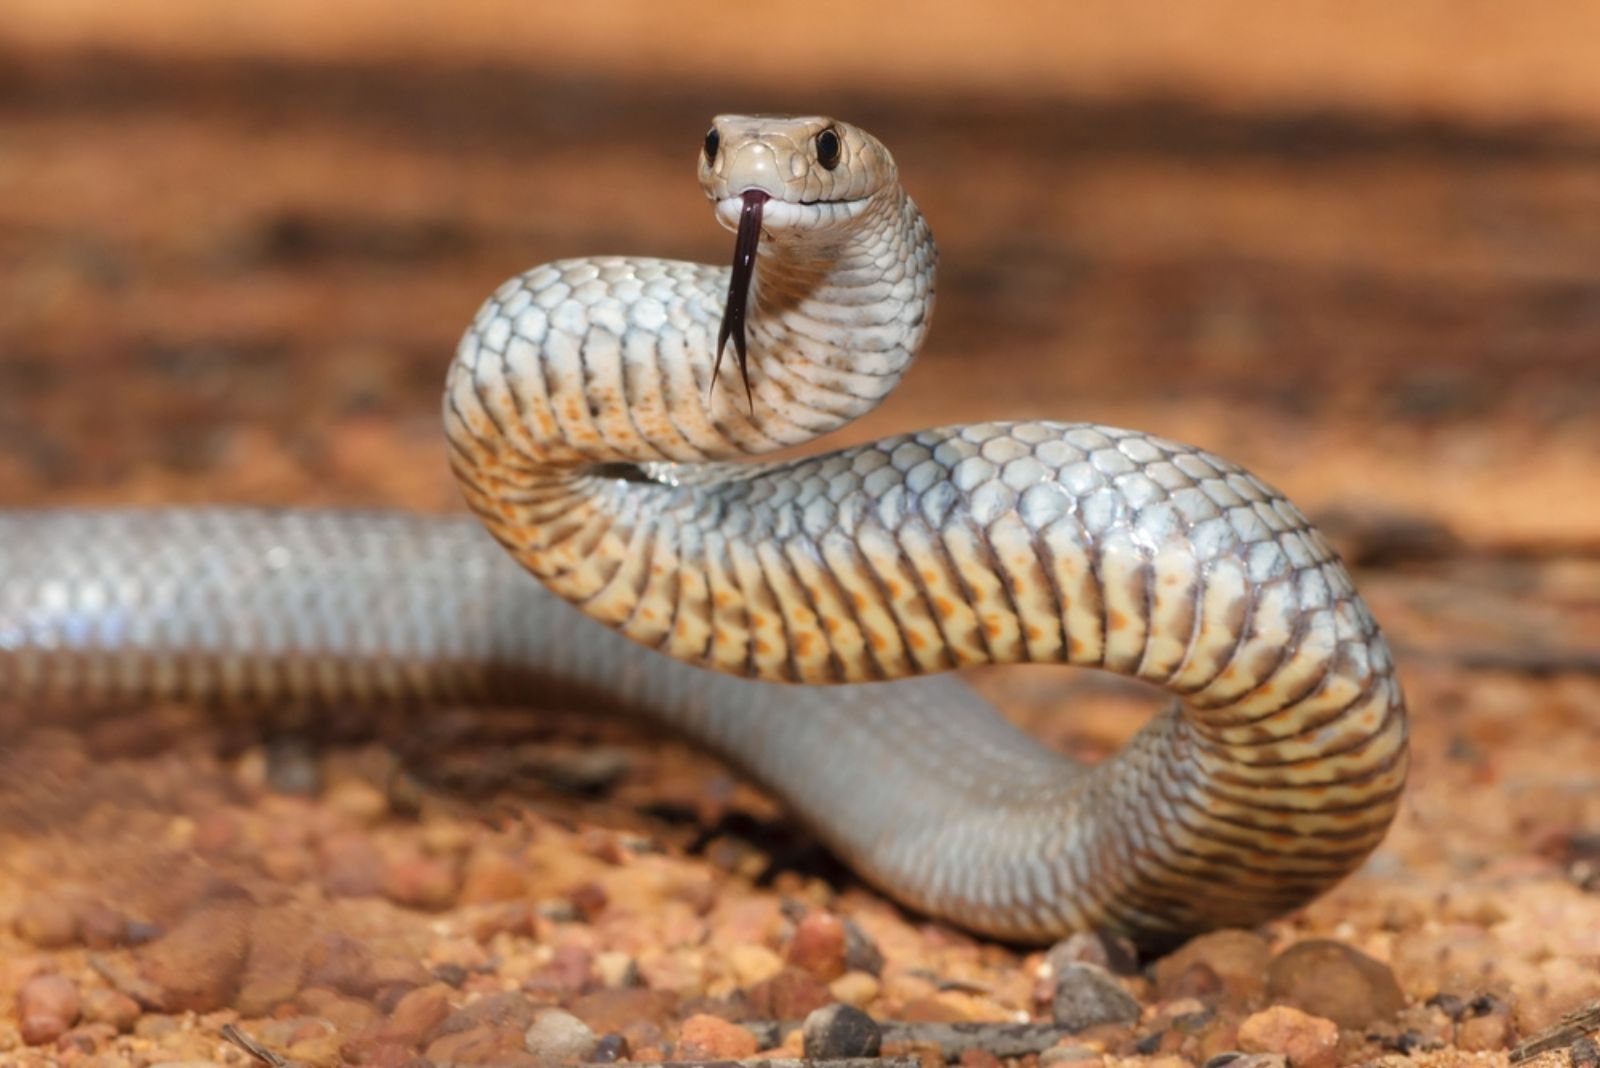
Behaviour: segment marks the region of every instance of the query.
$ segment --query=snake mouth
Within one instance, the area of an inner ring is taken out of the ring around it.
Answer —
[[[750,408],[753,413],[753,390],[748,372],[748,349],[746,329],[749,292],[765,216],[770,205],[773,210],[772,220],[777,230],[852,219],[866,209],[869,198],[799,201],[775,198],[767,190],[750,187],[738,195],[716,200],[718,217],[727,224],[735,204],[739,211],[730,281],[718,334],[711,383],[713,392],[719,375],[721,361],[728,342],[732,341]]]
[[[742,207],[735,242],[731,276],[723,315],[719,329],[711,385],[714,390],[726,344],[731,338],[750,407],[753,413],[753,392],[748,372],[748,348],[745,328],[750,286],[760,239],[763,210],[770,196],[765,190],[751,189],[742,194]]]

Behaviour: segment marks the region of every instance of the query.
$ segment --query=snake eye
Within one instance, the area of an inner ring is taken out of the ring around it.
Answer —
[[[839,137],[834,127],[828,127],[820,132],[816,138],[817,161],[826,169],[833,170],[841,160],[841,145]]]
[[[714,163],[720,144],[720,138],[716,128],[712,127],[706,134],[704,142],[704,155],[708,165]]]

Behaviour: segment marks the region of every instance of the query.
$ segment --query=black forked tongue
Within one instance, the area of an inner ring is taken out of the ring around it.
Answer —
[[[746,315],[751,281],[759,243],[764,205],[770,194],[760,190],[748,190],[743,195],[743,206],[736,238],[731,278],[723,316],[718,335],[711,387],[714,391],[724,349],[731,336],[749,402],[753,414],[753,394],[748,372],[748,357],[746,333]]]

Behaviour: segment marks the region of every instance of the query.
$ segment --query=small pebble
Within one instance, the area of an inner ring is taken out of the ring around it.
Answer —
[[[311,942],[304,957],[304,984],[308,986],[321,986],[358,996],[370,996],[378,986],[373,980],[372,956],[366,945],[338,932],[328,932]]]
[[[195,832],[194,847],[198,852],[212,858],[225,858],[239,843],[243,829],[241,817],[237,812],[228,808],[219,808],[203,814],[198,819]]]
[[[881,990],[881,983],[874,975],[861,971],[849,971],[828,985],[829,993],[838,1001],[864,1010],[878,997]]]
[[[1058,974],[1065,965],[1076,962],[1094,964],[1115,975],[1126,976],[1137,974],[1139,967],[1137,950],[1127,938],[1109,932],[1090,931],[1076,933],[1052,946],[1046,958],[1053,974]]]
[[[1360,1030],[1393,1018],[1406,1006],[1404,995],[1390,967],[1342,943],[1328,940],[1307,940],[1290,947],[1273,960],[1267,971],[1267,994],[1273,1002],[1290,1004],[1314,1015],[1330,1019],[1343,1028]]]
[[[377,894],[383,881],[385,863],[370,838],[363,833],[352,831],[332,835],[319,842],[318,853],[322,884],[330,897],[363,897]]]
[[[1163,1001],[1182,996],[1207,996],[1203,983],[1196,985],[1195,969],[1203,969],[1220,981],[1221,990],[1231,997],[1245,1004],[1257,1002],[1265,992],[1265,977],[1270,961],[1270,949],[1264,938],[1244,930],[1224,929],[1199,936],[1154,964],[1153,973],[1158,995]]]
[[[380,1038],[418,1047],[427,1040],[452,1011],[448,998],[448,990],[443,984],[434,984],[413,989],[400,998],[381,1030]]]
[[[574,1000],[568,1008],[597,1033],[616,1033],[622,1035],[635,1052],[660,1043],[664,1031],[677,1008],[678,998],[668,992],[635,988],[601,989],[587,993]]]
[[[399,858],[385,867],[381,879],[381,893],[392,902],[407,907],[431,911],[440,911],[451,907],[456,901],[460,882],[456,867],[438,858],[417,854]]]
[[[518,900],[528,893],[528,875],[516,861],[500,852],[484,848],[472,852],[466,862],[460,894],[460,901],[467,904]]]
[[[843,922],[845,930],[845,965],[847,971],[863,972],[876,977],[881,975],[884,964],[884,957],[879,947],[853,919],[845,918]]]
[[[557,1008],[544,1008],[523,1034],[523,1047],[530,1053],[542,1060],[563,1061],[583,1061],[588,1059],[598,1046],[598,1038],[588,1026],[571,1014]]]
[[[263,848],[257,855],[257,864],[262,873],[273,881],[285,884],[294,884],[306,879],[316,871],[316,864],[311,852],[301,846],[279,846]]]
[[[770,979],[784,968],[784,959],[771,949],[757,944],[742,944],[731,947],[726,953],[726,962],[739,986],[745,988]]]
[[[523,981],[523,990],[543,995],[546,1000],[559,1001],[563,996],[577,993],[589,984],[594,965],[594,956],[589,949],[576,945],[561,945],[554,948],[550,959],[535,973]]]
[[[607,1064],[616,1062],[629,1055],[628,1043],[622,1035],[615,1033],[609,1033],[599,1038],[593,1051],[589,1056],[589,1063]]]
[[[56,1050],[63,1053],[71,1053],[81,1056],[90,1054],[100,1047],[109,1043],[116,1035],[115,1029],[103,1024],[80,1024],[59,1037],[55,1043]]]
[[[864,1012],[848,1004],[832,1004],[816,1010],[806,1017],[802,1028],[804,1057],[813,1059],[868,1058],[878,1057],[882,1039],[881,1030],[876,1022]]]
[[[439,982],[453,988],[461,988],[471,973],[465,967],[453,962],[444,962],[434,965],[430,970],[430,976]]]
[[[444,1034],[436,1038],[427,1046],[424,1055],[427,1061],[463,1064],[525,1063],[525,1058],[529,1056],[525,1046],[525,1029],[505,1027],[489,1023],[483,1023],[465,1030]]]
[[[1275,1006],[1246,1018],[1240,1025],[1238,1035],[1240,1047],[1246,1052],[1283,1054],[1295,1068],[1334,1068],[1338,1061],[1338,1026],[1329,1020],[1312,1016],[1288,1006]]]
[[[1071,1032],[1077,1032],[1102,1024],[1123,1024],[1135,1022],[1140,1018],[1140,1005],[1110,973],[1097,965],[1080,962],[1066,963],[1055,977],[1055,987],[1052,999],[1052,1018],[1056,1024]]]
[[[606,951],[596,955],[594,962],[595,975],[603,986],[612,989],[635,987],[640,986],[640,977],[636,961],[629,954],[617,951]]]
[[[957,1062],[960,1068],[1003,1068],[1003,1062],[994,1054],[986,1050],[975,1048],[963,1050]]]
[[[134,1033],[137,1037],[150,1041],[160,1041],[179,1031],[180,1025],[179,1020],[172,1015],[156,1012],[148,1012],[141,1015],[134,1025]]]
[[[1406,1029],[1393,1034],[1376,1036],[1383,1047],[1406,1056],[1419,1052],[1444,1048],[1445,1043],[1431,1039],[1423,1033],[1412,1029]]]
[[[573,888],[568,894],[564,903],[569,908],[571,919],[594,922],[604,913],[609,904],[609,895],[601,884],[595,881],[587,881]]]
[[[1577,1039],[1569,1048],[1569,1054],[1570,1068],[1600,1068],[1600,1047],[1593,1038],[1587,1036]]]
[[[159,939],[140,949],[138,959],[141,976],[152,985],[155,1005],[169,1012],[186,1011],[207,1012],[222,1008],[232,1000],[242,974],[250,944],[250,905],[237,899],[214,901],[189,914]]]
[[[82,992],[82,1015],[86,1021],[108,1024],[120,1033],[130,1030],[141,1015],[139,1005],[131,998],[117,991],[102,987],[95,987]]]
[[[687,1060],[736,1060],[752,1056],[759,1047],[755,1035],[747,1029],[718,1017],[705,1014],[695,1014],[685,1020],[679,1031],[677,1058]]]
[[[433,965],[451,965],[459,968],[466,972],[486,970],[490,964],[490,956],[483,946],[469,937],[442,938],[428,949],[428,962]]]
[[[389,801],[384,791],[359,778],[347,778],[334,783],[326,792],[323,799],[326,805],[358,824],[368,826],[378,823],[389,814]]]
[[[281,737],[270,741],[266,748],[266,783],[269,789],[280,794],[309,797],[316,795],[322,788],[321,771],[313,749],[306,739],[295,737]]]
[[[104,950],[126,945],[135,940],[127,917],[121,912],[101,902],[94,902],[85,906],[80,913],[81,935],[85,944],[92,949]]]
[[[1466,1011],[1467,1005],[1464,999],[1453,994],[1445,993],[1438,993],[1427,999],[1425,1003],[1427,1007],[1437,1009],[1442,1012],[1452,1021],[1458,1021]]]
[[[323,988],[312,987],[300,991],[296,998],[296,1005],[308,1015],[329,1022],[334,1030],[344,1035],[354,1035],[362,1033],[375,1026],[379,1018],[379,1011],[367,1000],[346,995]]]
[[[70,979],[57,975],[42,975],[31,979],[23,985],[17,996],[17,1012],[22,1039],[30,1045],[38,1045],[53,1042],[66,1033],[79,1018],[82,1004],[78,988]]]
[[[1380,1025],[1368,1034],[1399,1053],[1408,1054],[1419,1051],[1443,1048],[1453,1043],[1454,1024],[1450,1017],[1439,1008],[1420,1004],[1403,1009],[1389,1024]]]
[[[64,900],[46,895],[40,895],[29,899],[15,915],[14,924],[16,932],[20,937],[39,948],[60,948],[71,944],[77,940],[79,932],[79,917],[73,908]]]
[[[465,1031],[484,1025],[505,1029],[524,1031],[536,1021],[538,1007],[519,991],[507,991],[486,996],[470,1002],[455,1010],[434,1030],[437,1035],[446,1035]]]
[[[1469,1052],[1491,1052],[1505,1049],[1511,1045],[1515,1036],[1515,1026],[1510,1006],[1497,998],[1485,996],[1472,1001],[1455,1028],[1455,1045],[1461,1050]]]
[[[757,1015],[772,1019],[802,1019],[833,1000],[826,986],[809,973],[794,967],[786,967],[775,976],[749,989],[748,994],[750,1005]]]
[[[845,927],[841,920],[830,913],[818,910],[807,913],[797,926],[785,950],[784,959],[786,963],[804,970],[825,984],[845,973],[846,940]]]

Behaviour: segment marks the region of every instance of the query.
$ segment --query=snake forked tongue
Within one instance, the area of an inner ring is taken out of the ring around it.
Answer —
[[[745,328],[749,290],[759,242],[764,205],[770,196],[765,191],[753,189],[743,193],[743,205],[735,245],[730,284],[718,335],[712,380],[714,390],[724,348],[731,335],[749,403],[753,411],[753,396],[748,371],[748,355]]]

